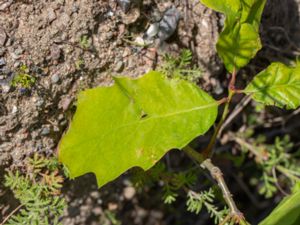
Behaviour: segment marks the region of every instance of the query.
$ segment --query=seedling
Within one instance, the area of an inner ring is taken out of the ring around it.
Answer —
[[[23,168],[8,170],[5,176],[5,181],[4,185],[12,190],[15,196],[20,201],[20,205],[1,223],[10,225],[29,224],[37,224],[41,225],[52,224],[58,225],[64,209],[66,206],[65,200],[61,196],[60,190],[62,186],[63,178],[59,173],[59,168],[60,166],[55,158],[48,159],[40,155],[36,154],[31,158],[26,158]]]
[[[30,89],[34,84],[36,80],[33,76],[29,74],[29,70],[27,66],[23,64],[18,70],[16,74],[11,82],[11,85],[14,87],[22,89]]]

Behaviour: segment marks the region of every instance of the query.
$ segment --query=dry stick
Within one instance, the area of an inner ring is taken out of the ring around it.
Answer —
[[[254,145],[249,144],[249,143],[242,139],[241,138],[235,137],[233,140],[240,145],[246,147],[250,152],[256,156],[260,163],[261,163],[266,160],[266,157],[261,154]],[[300,178],[297,176],[300,176],[300,174],[294,171],[289,170],[280,165],[276,165],[275,168],[277,170],[287,177],[296,182],[300,182]]]
[[[194,159],[199,163],[202,168],[206,168],[209,171],[211,175],[215,180],[220,188],[223,194],[223,197],[230,210],[230,219],[234,221],[238,222],[241,224],[247,224],[248,222],[244,219],[243,215],[239,210],[236,205],[234,201],[226,183],[223,177],[223,175],[221,171],[217,166],[213,165],[210,159],[205,159],[203,155],[199,153],[192,148],[188,146],[183,149],[190,157]],[[227,217],[226,220],[228,220]]]
[[[23,205],[24,204],[21,204],[16,208],[4,219],[0,225],[3,225],[7,222],[5,221],[9,221],[7,220],[16,213]]]
[[[222,132],[225,128],[225,127],[229,125],[236,116],[248,105],[251,100],[251,96],[249,95],[245,97],[241,100],[241,101],[234,109],[232,112],[224,122],[220,129],[218,137],[219,137]]]

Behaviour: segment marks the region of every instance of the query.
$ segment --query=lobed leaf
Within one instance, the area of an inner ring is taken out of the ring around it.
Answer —
[[[255,77],[246,88],[244,92],[248,94],[251,94],[253,99],[264,104],[269,105],[274,105],[282,108],[285,107],[288,109],[293,109],[297,108],[300,104],[300,65],[298,64],[294,67],[289,67],[281,63],[272,63],[268,68],[261,72],[257,75]]]
[[[217,51],[224,63],[226,68],[229,72],[233,72],[234,68],[238,70],[248,64],[249,62],[261,48],[261,43],[259,35],[259,26],[263,10],[266,0],[200,0],[204,5],[224,14],[225,14],[226,18],[223,31],[221,33],[217,43]]]
[[[299,214],[300,208],[300,192],[298,191],[289,196],[282,200],[282,201],[272,212],[269,216],[262,221],[259,225],[296,225],[300,224],[300,212]]]
[[[157,72],[151,72],[138,79],[120,78],[114,77],[115,83],[112,87],[99,87],[81,92],[78,99],[78,107],[69,130],[62,140],[59,146],[59,160],[69,168],[71,178],[90,172],[95,173],[99,187],[114,179],[130,168],[138,166],[146,170],[153,166],[168,150],[175,148],[181,149],[197,136],[206,132],[213,124],[217,115],[217,102],[194,84],[178,79],[169,79]]]

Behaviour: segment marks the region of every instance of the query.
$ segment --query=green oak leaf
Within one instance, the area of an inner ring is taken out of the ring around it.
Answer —
[[[262,14],[266,0],[200,0],[204,5],[224,14],[225,14],[226,18],[223,31],[221,33],[217,43],[217,51],[224,63],[226,68],[229,72],[233,72],[234,68],[237,70],[248,64],[249,62],[261,48],[261,43],[259,35],[259,27]]]
[[[274,105],[282,108],[293,109],[297,108],[300,104],[300,64],[298,64],[294,67],[289,67],[281,63],[272,63],[269,67],[258,74],[254,78],[246,88],[244,91],[247,94],[251,94],[253,99],[266,105]]]
[[[181,149],[197,136],[205,133],[212,125],[216,119],[218,103],[206,93],[193,84],[183,80],[167,78],[158,72],[150,72],[139,79],[119,78],[115,77],[113,86],[90,89],[80,93],[78,99],[78,106],[69,130],[62,139],[59,148],[59,160],[66,165],[70,172],[71,179],[92,171],[96,176],[99,187],[113,180],[130,168],[137,166],[146,170],[153,166],[165,153],[174,148]]]
[[[298,191],[287,197],[282,200],[280,204],[276,207],[268,217],[262,221],[259,225],[299,225],[300,223],[300,191]]]

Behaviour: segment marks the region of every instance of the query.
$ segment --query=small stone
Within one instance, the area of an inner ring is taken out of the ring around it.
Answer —
[[[44,103],[44,100],[42,98],[38,98],[40,99],[37,99],[35,103],[37,107],[41,107]]]
[[[13,52],[17,55],[21,55],[24,51],[21,47],[19,47]]]
[[[60,77],[56,74],[55,74],[51,76],[51,82],[54,84],[58,83],[58,82],[60,79]]]
[[[51,59],[55,61],[55,60],[59,60],[59,59],[61,55],[61,49],[56,45],[52,45],[50,49],[50,55]]]
[[[64,109],[62,110],[65,111],[69,108],[72,101],[71,98],[67,97],[65,97],[61,99],[59,103],[59,108],[60,108]]]
[[[95,199],[98,199],[100,197],[100,193],[98,191],[94,191],[90,193],[91,197]]]
[[[118,208],[118,204],[111,202],[109,203],[108,204],[108,209],[111,211],[119,209]]]
[[[4,59],[2,58],[0,58],[0,66],[4,66],[6,63]]]
[[[123,61],[118,61],[116,65],[115,66],[114,70],[117,72],[121,72],[123,70],[124,66],[124,65]]]
[[[48,18],[48,22],[50,23],[54,21],[57,17],[56,18],[56,14],[52,8],[51,8],[47,10]]]
[[[7,37],[6,33],[4,29],[0,27],[0,46],[4,46],[7,39]]]
[[[13,2],[13,0],[9,0],[3,3],[0,3],[0,11],[3,11],[10,6]]]
[[[95,209],[94,207],[92,211],[94,215],[98,216],[102,214],[103,212],[101,207],[95,207]]]
[[[117,0],[117,2],[120,7],[124,13],[127,13],[129,11],[131,3],[132,0]]]
[[[14,52],[9,53],[11,54],[12,59],[16,60],[21,58],[22,57]]]
[[[136,193],[136,191],[134,187],[126,187],[123,192],[123,194],[125,198],[125,199],[130,200],[133,198]]]
[[[48,127],[44,127],[41,132],[41,135],[45,136],[49,134],[50,134],[50,128]]]
[[[13,114],[17,113],[18,109],[15,105],[12,107],[12,109],[11,113]]]
[[[1,89],[2,87],[2,92],[4,93],[8,93],[10,90],[10,85],[7,83],[0,83]]]
[[[173,6],[166,10],[165,12],[162,19],[159,23],[159,29],[158,36],[161,42],[163,42],[167,40],[168,38],[172,36],[176,29],[181,15],[180,16],[180,12]]]

